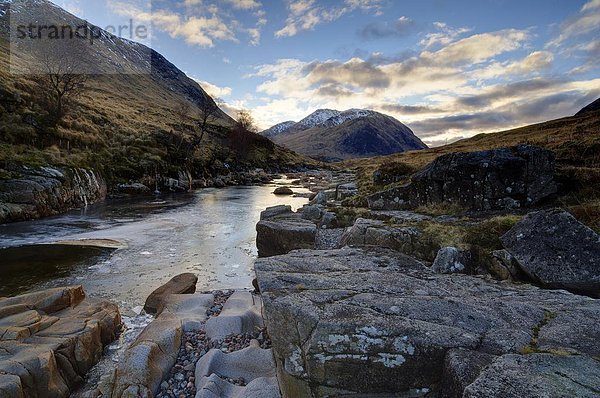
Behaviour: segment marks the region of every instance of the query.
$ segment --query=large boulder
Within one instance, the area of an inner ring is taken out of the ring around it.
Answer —
[[[543,350],[593,357],[600,355],[600,331],[593,323],[600,321],[600,302],[587,297],[574,295],[568,292],[544,290],[530,285],[513,285],[460,274],[435,274],[414,259],[392,251],[380,249],[369,250],[346,248],[332,251],[300,250],[281,256],[257,260],[255,267],[263,299],[267,326],[272,339],[283,394],[288,397],[303,396],[321,397],[355,393],[368,394],[385,393],[389,394],[434,392],[438,390],[443,378],[446,356],[451,349],[464,349],[495,355]]]
[[[422,233],[419,228],[411,226],[391,226],[380,220],[358,218],[352,227],[348,228],[342,237],[341,242],[342,246],[352,246],[356,247],[365,246],[374,246],[392,249],[411,256],[430,261],[434,261],[440,247],[422,238]]]
[[[198,277],[192,273],[184,273],[174,277],[165,284],[153,291],[146,300],[144,307],[145,312],[153,314],[159,311],[164,301],[169,295],[176,294],[191,294],[195,293]]]
[[[540,353],[529,355],[506,355],[499,358],[480,375],[477,380],[466,388],[463,398],[512,397],[526,398],[563,397],[591,398],[600,396],[600,361],[584,356],[565,356]]]
[[[288,187],[277,187],[274,191],[273,193],[276,195],[293,195],[294,193],[292,189]]]
[[[565,289],[599,298],[600,294],[600,236],[590,229],[577,221],[571,214],[559,209],[530,213],[501,238],[505,247],[514,257],[524,272],[534,280],[548,287]]]
[[[287,253],[295,249],[308,248],[314,248],[315,246],[317,227],[314,222],[304,219],[298,214],[293,216],[270,219],[260,221],[256,226],[257,234],[257,245],[259,257],[268,257]]]
[[[374,209],[399,210],[446,202],[468,209],[477,210],[490,210],[523,208],[535,205],[553,196],[557,191],[557,185],[554,178],[554,156],[552,152],[542,148],[528,145],[520,145],[516,147],[466,153],[454,153],[441,156],[422,170],[413,176],[410,183],[404,186],[375,194],[368,198],[369,207]]]
[[[289,215],[292,213],[292,209],[290,205],[279,205],[277,206],[269,207],[265,210],[261,212],[260,219],[261,220],[265,220],[271,218],[280,216],[285,215]]]
[[[121,327],[121,320],[118,307],[111,303],[95,299],[86,298],[81,285],[62,288],[56,288],[15,297],[0,299],[0,397],[67,397],[82,384],[87,373],[101,358],[104,347],[116,339]]]

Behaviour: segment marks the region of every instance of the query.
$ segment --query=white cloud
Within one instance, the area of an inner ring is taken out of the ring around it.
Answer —
[[[249,10],[259,8],[263,5],[261,3],[255,0],[223,0],[227,3],[231,4],[235,9]]]
[[[430,49],[433,47],[446,45],[454,41],[464,34],[469,33],[472,29],[464,27],[458,28],[453,28],[449,27],[446,23],[442,22],[435,22],[434,25],[438,31],[426,34],[424,39],[421,40],[420,45],[426,49]]]
[[[381,0],[345,0],[342,6],[328,7],[317,4],[316,0],[287,0],[289,14],[284,27],[274,33],[276,37],[289,37],[294,36],[300,32],[314,29],[314,27],[320,24],[334,21],[346,14],[359,9],[365,11],[371,11],[380,12]]]
[[[598,8],[600,8],[600,0],[591,0],[582,7],[581,12],[583,12]]]
[[[194,79],[211,97],[216,98],[221,98],[226,96],[230,96],[232,93],[232,89],[229,87],[221,87],[206,81],[194,78]]]
[[[600,0],[592,0],[584,5],[578,14],[568,19],[561,24],[559,35],[548,43],[549,46],[558,46],[562,44],[566,41],[573,38],[591,34],[600,35]]]

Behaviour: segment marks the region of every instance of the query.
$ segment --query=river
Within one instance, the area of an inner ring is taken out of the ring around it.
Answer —
[[[149,293],[175,275],[185,272],[195,273],[199,276],[198,290],[249,288],[254,277],[253,263],[257,255],[255,226],[264,208],[280,204],[290,204],[295,209],[306,203],[307,198],[273,195],[274,185],[267,186],[233,187],[221,189],[206,189],[186,194],[109,201],[55,217],[0,226],[0,251],[2,280],[0,295],[10,295],[48,287],[81,284],[89,296],[109,299],[118,304],[125,315],[137,314]],[[45,245],[52,242],[79,240],[84,239],[108,239],[120,242],[124,247],[115,251],[72,247]],[[293,187],[296,192],[309,192],[303,188]]]

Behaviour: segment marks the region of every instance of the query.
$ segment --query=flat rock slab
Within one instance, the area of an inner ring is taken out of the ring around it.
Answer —
[[[207,336],[211,339],[220,340],[227,336],[235,334],[252,333],[264,326],[262,315],[262,302],[261,298],[246,291],[237,291],[230,296],[225,303],[219,316],[211,318],[206,322],[205,329]]]
[[[414,259],[389,250],[368,250],[345,248],[331,251],[298,250],[286,255],[257,260],[255,267],[264,303],[264,311],[278,366],[279,378],[284,396],[323,396],[350,393],[404,393],[410,391],[436,391],[441,383],[446,355],[449,350],[460,348],[497,355],[519,352],[525,348],[554,350],[596,357],[600,354],[600,329],[591,325],[600,321],[600,302],[587,297],[574,295],[564,291],[550,291],[527,285],[513,285],[465,275],[435,275]]]
[[[233,385],[215,374],[210,375],[212,376],[202,378],[199,383],[199,387],[195,398],[281,398],[276,377],[264,378],[255,379],[245,386],[241,386]]]
[[[260,221],[257,225],[257,246],[260,257],[268,257],[287,253],[296,249],[303,249],[314,248],[316,239],[317,227],[315,223],[311,221],[303,219],[298,213],[297,215],[278,218],[273,218]]]
[[[237,379],[241,378],[247,383],[257,378],[272,377],[276,377],[276,366],[271,349],[264,349],[260,348],[257,342],[241,350],[225,354],[221,350],[215,349],[211,350],[199,360],[196,366],[195,374],[196,380],[200,380],[213,374],[229,378]],[[201,385],[198,385],[198,389],[201,389]]]
[[[171,294],[193,294],[195,291],[198,278],[194,273],[185,273],[176,276],[166,283],[158,288],[149,295],[144,306],[144,310],[148,313],[154,314],[158,312],[163,304],[163,300]]]
[[[496,360],[493,364],[483,371],[476,381],[466,388],[463,398],[512,397],[543,398],[549,397],[596,398],[600,396],[600,361],[584,356],[562,356],[547,354],[533,354],[529,355],[505,355]]]
[[[120,314],[117,306],[111,303],[95,299],[85,299],[85,294],[81,286],[52,289],[0,300],[0,397],[67,397],[82,383],[87,373],[101,358],[104,347],[116,338],[121,326]]]
[[[600,298],[600,236],[592,230],[580,223],[569,213],[559,209],[530,213],[501,238],[506,249],[512,254],[523,271],[535,281],[552,288],[560,288]]]

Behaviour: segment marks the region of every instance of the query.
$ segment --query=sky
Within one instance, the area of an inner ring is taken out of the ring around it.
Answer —
[[[571,115],[600,96],[600,0],[276,0],[154,0],[151,4],[146,0],[52,0],[56,4],[102,28],[131,17],[136,23],[152,25],[151,41],[146,42],[195,80],[233,116],[241,109],[251,110],[260,130],[288,120],[298,121],[319,108],[343,110],[354,108],[372,109],[391,115],[406,124],[428,145],[437,146],[481,133],[492,132]]]

